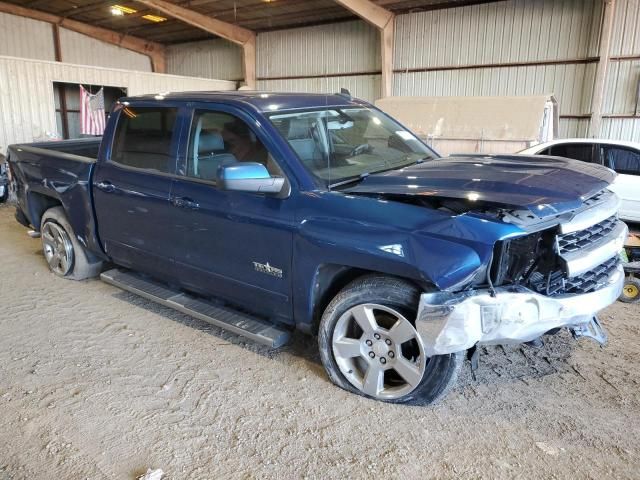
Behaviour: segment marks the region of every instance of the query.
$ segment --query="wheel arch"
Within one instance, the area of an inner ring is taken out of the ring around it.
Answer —
[[[40,231],[42,217],[47,210],[54,207],[64,207],[60,199],[40,192],[30,191],[27,195],[27,213],[32,226],[36,231]]]
[[[399,279],[410,282],[420,289],[424,290],[434,288],[433,284],[427,281],[397,276],[386,272],[345,265],[328,263],[318,265],[314,277],[309,300],[311,316],[308,322],[298,322],[298,328],[314,335],[318,333],[321,318],[325,309],[334,297],[345,287],[350,283],[360,278],[371,275],[379,275]]]

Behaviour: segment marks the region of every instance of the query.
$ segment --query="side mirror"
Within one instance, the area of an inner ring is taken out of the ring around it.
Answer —
[[[217,182],[220,188],[227,190],[260,193],[280,193],[286,180],[282,177],[271,177],[265,166],[260,163],[255,162],[237,163],[238,162],[219,166],[217,173]]]

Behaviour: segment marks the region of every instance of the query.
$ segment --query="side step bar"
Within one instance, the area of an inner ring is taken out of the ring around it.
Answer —
[[[113,269],[100,274],[101,280],[152,301],[194,317],[272,348],[279,348],[289,340],[290,332],[284,328],[280,328],[269,323],[195,297],[173,290],[162,284],[125,270]]]

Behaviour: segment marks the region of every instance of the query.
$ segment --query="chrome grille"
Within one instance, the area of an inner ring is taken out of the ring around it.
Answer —
[[[611,233],[614,229],[618,221],[615,215],[601,222],[579,231],[571,233],[558,235],[557,239],[558,243],[558,252],[560,255],[577,251],[585,248],[599,241]]]
[[[543,295],[552,296],[567,294],[583,294],[598,290],[607,284],[609,279],[615,272],[620,262],[619,256],[615,256],[591,270],[579,276],[568,279],[562,271],[556,271],[547,275],[543,275],[537,272],[532,275],[530,281],[529,285],[531,289]]]

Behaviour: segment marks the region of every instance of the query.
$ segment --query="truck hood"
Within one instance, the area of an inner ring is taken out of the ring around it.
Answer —
[[[438,159],[396,170],[370,175],[356,185],[342,191],[357,194],[418,195],[440,198],[462,199],[472,202],[488,203],[511,208],[528,209],[540,217],[555,215],[579,208],[584,200],[611,184],[615,178],[615,172],[602,166],[559,157],[513,155],[509,156],[463,156]]]

